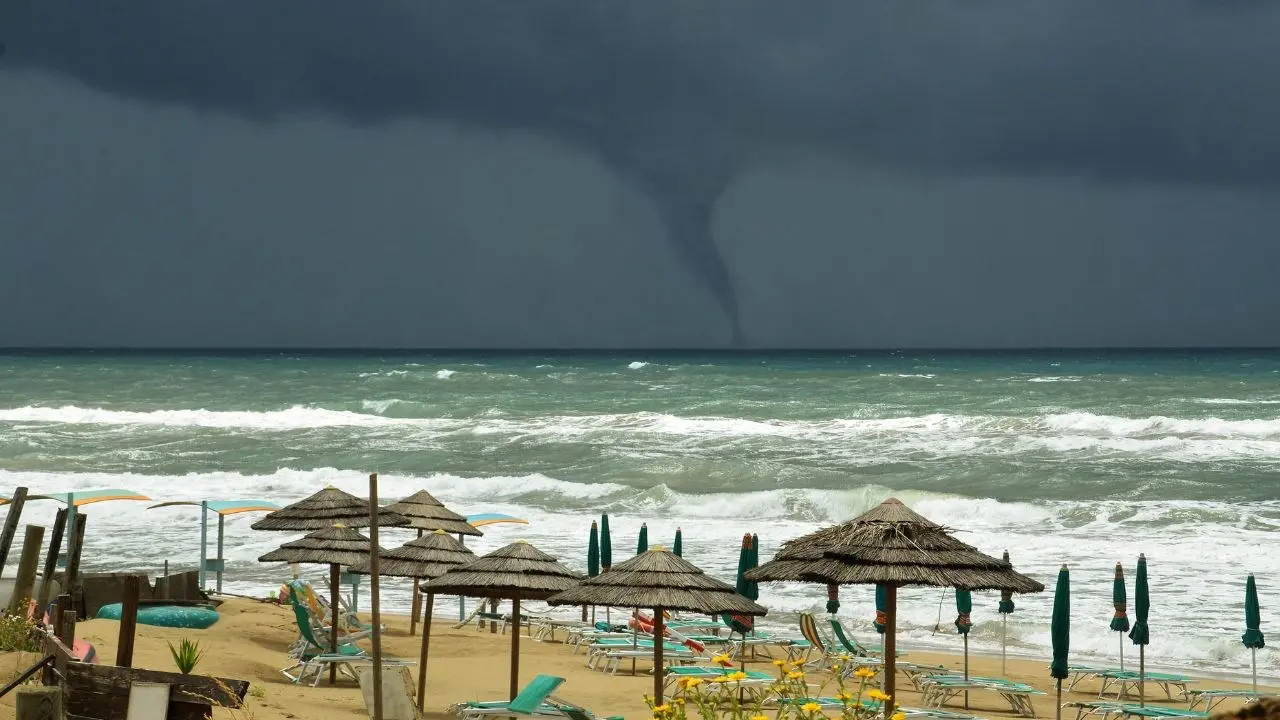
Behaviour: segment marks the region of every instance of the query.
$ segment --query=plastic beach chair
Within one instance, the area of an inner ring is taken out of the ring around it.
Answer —
[[[1255,692],[1250,690],[1196,689],[1187,690],[1189,710],[1196,711],[1198,706],[1203,705],[1202,711],[1206,713],[1212,713],[1214,708],[1227,699],[1244,699],[1246,705],[1264,698],[1280,698],[1280,693]]]
[[[541,717],[563,717],[572,720],[623,720],[618,717],[600,718],[580,707],[554,697],[553,693],[565,682],[564,678],[547,675],[538,675],[532,680],[509,702],[465,702],[450,706],[449,710],[467,720],[498,716],[513,717],[523,715],[535,715]]]

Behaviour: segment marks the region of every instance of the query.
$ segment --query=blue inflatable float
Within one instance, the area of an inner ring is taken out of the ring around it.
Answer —
[[[158,605],[141,605],[138,610],[137,622],[141,624],[164,627],[192,629],[205,629],[216,623],[220,615],[214,607],[206,605]],[[118,602],[100,607],[95,618],[103,619],[120,620],[123,606]]]

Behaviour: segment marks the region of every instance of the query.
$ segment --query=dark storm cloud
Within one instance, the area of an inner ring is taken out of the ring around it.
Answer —
[[[1166,183],[1272,191],[1280,177],[1280,92],[1272,76],[1280,61],[1280,8],[1268,2],[979,2],[963,3],[734,0],[471,2],[426,1],[267,3],[196,1],[174,4],[11,0],[0,27],[10,49],[3,66],[45,71],[118,97],[240,117],[269,125],[309,116],[328,116],[359,125],[407,119],[452,122],[464,128],[541,134],[583,149],[648,198],[679,258],[717,298],[741,343],[739,291],[711,229],[725,193],[743,177],[800,156],[836,156],[863,167],[883,168],[887,176],[1075,178],[1091,183]],[[795,264],[809,266],[798,247]]]

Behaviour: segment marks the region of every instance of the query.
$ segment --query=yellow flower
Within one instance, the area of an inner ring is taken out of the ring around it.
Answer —
[[[867,679],[872,678],[876,675],[876,671],[874,669],[867,667],[861,667],[854,673],[856,677]]]
[[[878,689],[872,688],[866,693],[869,698],[879,701],[885,701],[889,699],[889,696]]]
[[[686,687],[689,688],[695,687],[702,684],[703,680],[698,678],[685,678],[686,682]]]
[[[891,720],[906,720],[906,714],[898,712],[891,716]]]
[[[667,704],[665,704],[654,707],[653,710],[655,714],[668,712],[670,709]]]
[[[833,664],[831,668],[833,672],[838,673],[842,670],[842,665],[838,664]]]
[[[719,664],[725,664],[730,662],[730,658],[728,654],[720,654],[712,657],[712,662]]]
[[[712,682],[719,683],[724,683],[729,681],[730,675],[719,675],[711,680]]]
[[[838,700],[845,701],[853,700],[854,696],[852,694],[846,691],[841,691],[835,696]]]
[[[812,713],[819,712],[821,708],[819,704],[814,702],[810,702],[802,705],[801,710],[808,713]]]
[[[840,659],[844,661],[848,661],[851,659],[851,655],[848,653],[842,653],[839,657],[841,658]]]
[[[771,720],[765,715],[755,715],[750,718],[750,720]]]
[[[804,677],[804,672],[796,670],[794,670],[787,673],[786,677],[789,679],[800,679]]]
[[[731,680],[736,681],[740,681],[747,678],[746,673],[742,671],[736,671],[729,674],[728,677]]]
[[[684,698],[677,698],[673,701],[678,705],[684,706],[685,702],[686,702]]]
[[[779,667],[783,667],[786,663],[784,660],[778,659],[773,660],[773,665]],[[762,716],[756,716],[759,717],[764,717]]]

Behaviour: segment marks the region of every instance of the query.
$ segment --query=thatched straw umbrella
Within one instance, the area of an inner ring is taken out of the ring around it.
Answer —
[[[370,539],[353,529],[341,524],[336,524],[313,532],[300,539],[287,543],[259,558],[259,562],[285,562],[293,564],[328,564],[330,568],[331,614],[330,651],[336,654],[339,619],[339,566],[357,564],[368,560],[370,553]],[[331,666],[330,684],[336,683],[336,666]]]
[[[766,615],[767,610],[755,602],[737,594],[734,586],[708,576],[699,568],[658,545],[612,568],[609,572],[585,579],[575,587],[547,599],[551,605],[607,605],[652,608],[654,621],[654,695],[656,704],[663,704],[663,612],[667,610],[685,611],[708,614]]]
[[[433,533],[415,539],[398,548],[380,554],[380,575],[426,579],[434,579],[457,567],[470,563],[476,559],[475,554],[443,529],[438,529]],[[417,699],[419,712],[424,709],[427,667],[434,593],[427,591],[420,656]],[[367,574],[371,571],[368,560],[350,567],[351,572]]]
[[[885,692],[891,699],[885,703],[886,719],[893,714],[896,643],[896,592],[898,587],[916,585],[960,588],[968,590],[1007,590],[1024,593],[1044,591],[1044,585],[1014,571],[1010,563],[984,554],[955,538],[944,528],[915,513],[894,497],[845,524],[823,529],[785,543],[772,560],[747,573],[747,578],[758,581],[793,581],[826,583],[831,597],[840,584],[883,584],[886,589],[886,630],[884,640]]]
[[[408,526],[418,530],[417,537],[423,537],[424,531],[431,532],[439,530],[458,535],[460,540],[465,536],[483,536],[482,532],[468,522],[465,517],[449,509],[424,489],[385,507],[385,510],[404,517],[409,521]],[[412,610],[409,630],[411,635],[415,634],[420,604],[419,588],[415,582],[412,592]]]
[[[540,551],[524,541],[517,541],[484,556],[466,565],[455,568],[420,587],[425,592],[487,598],[510,599],[513,603],[510,687],[510,698],[514,699],[519,690],[519,674],[520,601],[545,599],[574,585],[582,576],[557,562],[554,557]]]
[[[328,487],[307,498],[270,513],[251,525],[251,529],[275,531],[309,531],[329,528],[337,524],[352,528],[368,527],[370,523],[369,502],[334,487]],[[378,527],[403,526],[409,524],[409,519],[383,508],[378,511]]]

